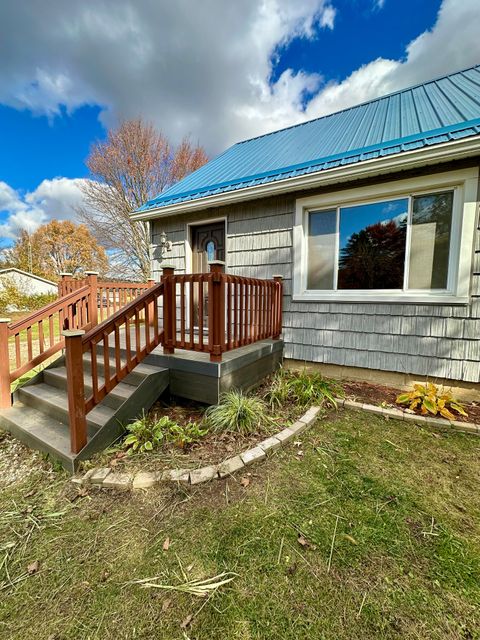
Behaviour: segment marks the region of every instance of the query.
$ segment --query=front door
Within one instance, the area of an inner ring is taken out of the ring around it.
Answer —
[[[209,270],[208,263],[215,260],[220,260],[225,261],[225,221],[191,227],[192,267],[192,273],[207,273]],[[202,303],[203,326],[207,327],[208,309],[208,289],[204,286],[202,296]],[[194,321],[197,328],[199,324],[199,305],[200,299],[198,285],[194,286]]]
[[[204,273],[208,272],[208,263],[214,260],[225,260],[225,222],[220,222],[192,227],[192,273]]]

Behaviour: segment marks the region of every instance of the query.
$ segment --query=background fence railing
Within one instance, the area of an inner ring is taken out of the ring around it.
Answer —
[[[113,314],[121,307],[142,294],[152,286],[153,280],[146,283],[118,282],[98,282],[97,272],[87,272],[87,277],[83,279],[75,279],[69,274],[63,274],[59,283],[59,298],[50,304],[20,320],[12,323],[9,319],[0,319],[0,408],[11,407],[11,384],[27,373],[53,356],[65,346],[63,330],[88,330]]]

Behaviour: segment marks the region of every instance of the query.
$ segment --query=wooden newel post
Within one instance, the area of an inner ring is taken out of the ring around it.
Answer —
[[[65,353],[67,377],[68,405],[69,413],[71,448],[72,453],[78,453],[87,444],[87,429],[85,405],[83,362],[83,351],[82,338],[85,333],[83,330],[65,330],[61,332],[65,339]]]
[[[222,353],[225,349],[225,281],[223,277],[225,266],[225,262],[216,260],[209,263],[211,276],[208,282],[208,337],[209,343],[210,361],[215,362],[221,362],[222,358]]]
[[[11,398],[10,375],[9,356],[8,327],[11,319],[4,318],[0,318],[0,408],[8,408],[12,405]]]
[[[279,339],[282,331],[283,302],[283,275],[274,275],[273,278],[274,282],[277,283],[275,293],[274,312],[274,316],[273,339]]]
[[[88,321],[94,328],[98,323],[98,271],[86,271],[88,282],[90,289],[89,297],[88,314]]]
[[[163,350],[164,354],[173,354],[176,331],[176,305],[175,284],[172,277],[174,274],[174,267],[171,265],[162,265],[162,274],[161,281],[164,285],[163,302],[163,318],[164,340],[164,345]]]
[[[67,272],[65,272],[60,274],[61,279],[59,283],[59,297],[63,297],[69,293],[68,288],[68,284],[72,278],[74,274]]]

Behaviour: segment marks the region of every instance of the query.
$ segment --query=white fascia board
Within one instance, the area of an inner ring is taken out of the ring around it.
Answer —
[[[456,160],[480,155],[480,135],[471,138],[434,145],[417,150],[401,152],[394,155],[363,161],[350,165],[343,166],[251,187],[247,187],[224,193],[179,203],[131,214],[132,220],[143,220],[154,219],[204,209],[215,206],[222,206],[241,201],[277,195],[288,192],[330,185],[343,181],[357,180],[398,171],[417,168],[427,165]]]

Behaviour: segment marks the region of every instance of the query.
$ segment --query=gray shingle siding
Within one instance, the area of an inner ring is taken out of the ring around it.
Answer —
[[[466,306],[362,303],[293,302],[291,298],[292,254],[292,231],[294,220],[295,195],[289,195],[279,198],[249,202],[238,205],[156,220],[152,223],[153,269],[156,280],[160,277],[158,243],[161,231],[165,231],[173,244],[172,249],[165,257],[180,272],[185,272],[185,238],[187,224],[227,216],[227,270],[238,275],[270,278],[275,274],[284,274],[284,300],[283,335],[285,342],[285,356],[293,359],[390,371],[473,382],[480,382],[480,226],[477,231],[472,271],[472,302]]]

